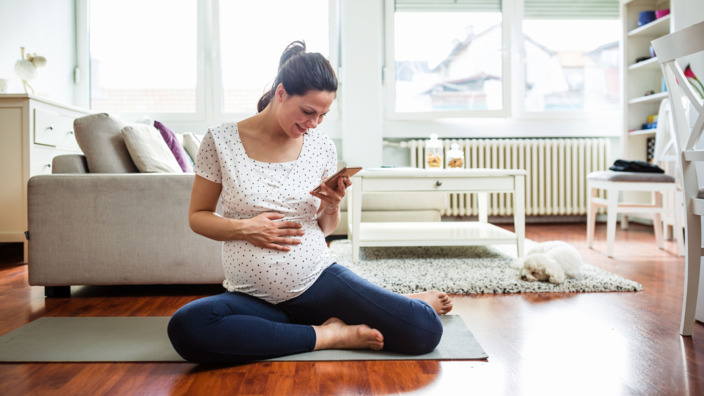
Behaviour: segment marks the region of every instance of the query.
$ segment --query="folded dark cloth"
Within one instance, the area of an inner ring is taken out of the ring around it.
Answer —
[[[664,173],[664,170],[656,165],[652,164],[642,161],[632,161],[617,159],[614,163],[609,169],[613,171],[630,172],[658,173]]]

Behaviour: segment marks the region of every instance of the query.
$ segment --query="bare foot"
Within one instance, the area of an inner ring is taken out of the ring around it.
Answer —
[[[383,347],[383,336],[378,330],[373,329],[366,325],[348,325],[341,320],[333,317],[329,319],[320,326],[313,326],[316,334],[316,342],[314,350],[329,349],[364,349],[381,350]]]
[[[404,296],[414,299],[419,299],[425,301],[440,315],[445,314],[451,311],[453,307],[452,302],[449,296],[445,293],[437,291],[428,291],[428,292],[412,294],[407,294]]]

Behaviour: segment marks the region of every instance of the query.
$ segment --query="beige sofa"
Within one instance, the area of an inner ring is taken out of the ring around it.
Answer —
[[[222,283],[224,275],[221,265],[221,244],[191,232],[188,224],[187,213],[194,175],[190,173],[139,173],[120,139],[120,129],[126,124],[106,114],[97,114],[77,119],[74,125],[76,137],[85,155],[68,155],[56,157],[52,166],[53,174],[31,177],[28,186],[29,255],[28,260],[29,284],[37,286],[45,286],[46,296],[69,296],[71,285],[202,284]],[[421,194],[412,199],[391,194],[365,196],[363,200],[363,221],[438,221],[446,199],[439,194]],[[342,202],[343,220],[333,235],[343,237],[347,234],[346,202]]]

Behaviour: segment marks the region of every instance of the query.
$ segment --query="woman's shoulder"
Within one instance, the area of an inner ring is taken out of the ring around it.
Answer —
[[[331,145],[335,146],[333,141],[326,133],[321,131],[317,129],[312,129],[308,131],[308,135],[311,139],[313,141],[319,144],[326,145]]]
[[[239,140],[238,138],[239,134],[238,127],[237,123],[233,122],[227,122],[208,129],[208,134],[212,140],[215,145],[219,147],[225,147],[229,145],[233,140],[235,141]]]
[[[214,127],[209,128],[208,130],[214,138],[218,138],[223,136],[236,134],[238,133],[237,122],[226,122],[221,124]]]

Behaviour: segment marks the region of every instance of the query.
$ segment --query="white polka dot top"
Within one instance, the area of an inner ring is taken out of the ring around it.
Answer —
[[[277,212],[286,215],[283,220],[299,222],[304,232],[299,245],[286,245],[292,247],[288,253],[255,246],[244,240],[226,241],[223,245],[223,263],[226,279],[222,284],[227,290],[242,292],[275,304],[297,297],[313,284],[324,269],[335,262],[335,257],[330,253],[325,241],[324,235],[317,222],[317,212],[321,201],[310,193],[322,180],[335,172],[337,167],[337,154],[333,141],[323,133],[310,129],[305,136],[302,149],[297,160],[286,163],[264,163],[249,158],[240,139],[236,123],[225,123],[208,131],[201,144],[197,157],[195,169],[196,174],[210,181],[222,184],[221,200],[226,218],[247,219],[264,212]]]

